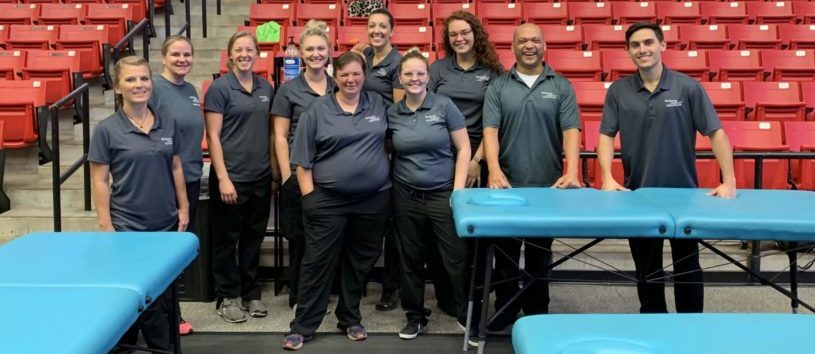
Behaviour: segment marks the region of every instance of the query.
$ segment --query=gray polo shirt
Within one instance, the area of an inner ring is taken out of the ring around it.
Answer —
[[[549,65],[545,65],[543,71],[531,88],[516,75],[515,68],[499,77],[489,87],[486,94],[483,114],[484,126],[498,129],[500,166],[512,187],[544,187],[552,185],[562,175],[563,131],[580,128],[579,110],[576,103],[574,91],[569,81],[552,70]]]
[[[652,95],[644,86],[638,73],[619,79],[610,86],[606,96],[600,129],[600,133],[613,137],[619,132],[620,136],[622,158],[625,174],[625,187],[633,189],[644,187],[679,187],[694,188],[698,186],[695,164],[695,140],[697,131],[707,136],[722,128],[715,110],[702,86],[695,80],[682,73],[671,70],[665,67],[658,86]]]
[[[161,117],[174,119],[180,131],[183,144],[179,148],[179,155],[181,159],[186,183],[195,182],[201,180],[203,160],[201,142],[204,132],[204,120],[197,91],[192,84],[185,82],[181,85],[177,85],[169,81],[160,75],[153,75],[153,91],[149,103],[153,111]]]
[[[393,145],[393,179],[414,189],[432,191],[452,188],[454,180],[455,160],[454,147],[451,143],[450,133],[465,127],[464,117],[449,98],[428,92],[422,104],[415,112],[410,110],[403,99],[388,109],[388,126]]]
[[[222,114],[223,120],[220,138],[227,171],[230,179],[235,182],[247,182],[256,181],[272,173],[269,153],[270,127],[270,112],[274,91],[269,82],[258,75],[253,74],[254,85],[251,93],[244,90],[234,73],[230,72],[214,81],[207,92],[205,98],[205,111],[209,111]]]
[[[431,64],[429,72],[430,78],[428,85],[428,90],[449,97],[458,108],[464,116],[472,151],[474,154],[482,140],[483,124],[482,120],[483,104],[487,88],[500,74],[481,65],[476,64],[465,70],[458,65],[453,56],[438,60]]]
[[[91,140],[88,161],[108,165],[112,176],[110,207],[112,222],[115,229],[121,231],[168,231],[177,223],[177,203],[172,168],[173,156],[178,155],[182,144],[180,130],[173,120],[155,114],[155,122],[147,135],[132,124],[123,112],[119,111],[97,124]]]
[[[401,59],[401,55],[395,47],[386,55],[384,59],[374,66],[370,66],[374,59],[374,53],[373,48],[368,47],[363,52],[368,64],[367,73],[363,88],[366,91],[377,93],[383,97],[387,105],[393,105],[393,89],[401,89],[403,88],[399,80],[399,66]]]
[[[273,116],[279,116],[290,120],[290,127],[288,135],[288,142],[290,146],[293,142],[294,136],[300,115],[311,105],[316,98],[321,96],[311,88],[303,75],[299,75],[296,79],[285,82],[278,89],[273,102],[271,112]],[[327,80],[326,93],[332,93],[336,85],[334,79],[326,74]]]
[[[334,94],[330,94],[317,98],[311,106],[301,115],[292,148],[292,163],[312,170],[312,177],[315,185],[321,188],[337,194],[351,196],[361,196],[385,190],[391,187],[389,161],[384,145],[387,128],[387,108],[381,96],[363,90],[355,113],[344,112],[338,103]]]

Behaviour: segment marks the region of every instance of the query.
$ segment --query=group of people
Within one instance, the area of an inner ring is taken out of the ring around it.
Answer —
[[[229,72],[213,82],[202,102],[185,77],[193,67],[193,46],[186,37],[172,36],[164,42],[161,74],[153,75],[144,59],[126,56],[114,65],[114,88],[122,108],[98,124],[91,142],[90,160],[100,229],[110,231],[183,231],[194,224],[202,171],[201,138],[205,131],[211,159],[209,186],[212,204],[213,262],[218,314],[226,321],[236,323],[268,315],[257,280],[261,246],[268,222],[272,195],[280,188],[280,226],[290,245],[290,305],[296,312],[282,343],[283,349],[298,350],[314,336],[326,313],[332,288],[338,288],[339,296],[335,311],[339,328],[355,341],[367,339],[359,306],[369,274],[382,252],[384,237],[385,271],[379,311],[394,309],[397,289],[407,320],[398,337],[415,339],[425,328],[430,312],[424,305],[425,268],[430,269],[440,308],[465,327],[474,246],[456,236],[449,200],[453,190],[471,187],[507,188],[520,187],[579,188],[580,116],[571,83],[543,61],[546,45],[540,27],[526,23],[515,30],[513,46],[516,62],[512,68],[503,68],[483,26],[473,14],[457,11],[443,22],[444,58],[431,63],[415,48],[401,54],[390,42],[395,33],[393,17],[384,9],[376,9],[368,16],[368,42],[333,58],[325,22],[309,20],[299,40],[304,69],[298,77],[275,88],[251,70],[259,54],[257,41],[251,33],[236,32],[227,43]],[[724,181],[710,195],[728,198],[736,195],[731,148],[707,95],[696,81],[663,65],[661,55],[666,48],[661,28],[654,23],[636,23],[626,30],[626,48],[639,72],[613,83],[607,93],[597,149],[603,190],[624,190],[645,187],[697,187],[694,145],[697,131],[710,138]],[[671,240],[678,312],[702,312],[704,299],[696,241]],[[662,270],[662,240],[631,239],[630,244],[639,280],[638,291],[642,312],[667,312],[663,283],[644,281]],[[552,239],[500,239],[505,255],[496,257],[495,273],[498,280],[516,277],[523,243],[526,272],[535,273],[550,264]],[[149,308],[121,341],[132,344],[140,329],[149,347],[169,350],[169,294],[165,294]],[[500,330],[512,324],[521,310],[526,314],[548,313],[549,285],[544,281],[537,283],[490,324],[490,330]],[[622,185],[611,176],[614,138],[619,132],[625,179]],[[518,289],[518,282],[507,281],[496,287],[496,309],[506,305]]]

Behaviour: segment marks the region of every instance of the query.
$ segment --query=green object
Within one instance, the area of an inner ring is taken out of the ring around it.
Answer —
[[[280,42],[280,32],[281,26],[274,21],[264,23],[256,28],[256,37],[259,42]]]

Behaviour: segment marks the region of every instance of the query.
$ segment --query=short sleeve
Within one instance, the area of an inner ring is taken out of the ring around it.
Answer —
[[[457,107],[453,104],[451,100],[444,98],[443,101],[446,106],[446,120],[447,128],[449,132],[457,131],[466,127],[465,120],[464,116]]]
[[[228,89],[227,77],[222,76],[208,89],[204,99],[205,103],[204,111],[225,114],[228,103],[228,95],[226,91]]]
[[[439,67],[441,63],[439,60],[430,65],[429,76],[429,80],[427,86],[427,91],[437,93],[438,84],[440,83],[441,79]]]
[[[497,82],[489,85],[485,95],[483,110],[483,128],[500,128],[501,124],[501,115],[500,90],[503,85]],[[497,79],[501,81],[501,78]]]
[[[611,86],[608,91],[605,99],[600,126],[600,133],[607,136],[615,137],[619,130],[619,108],[616,97],[616,91],[615,87],[620,83]]]
[[[402,89],[403,87],[399,79],[399,66],[397,62],[392,68],[391,71],[390,75],[391,83],[393,89]]]
[[[564,87],[561,91],[559,113],[559,120],[562,132],[571,129],[581,129],[579,106],[576,104],[575,92],[571,84],[567,80],[563,80],[565,83]]]
[[[690,106],[694,128],[703,135],[707,136],[722,128],[720,121],[714,107],[705,91],[700,84],[694,82],[689,92]]]
[[[291,149],[291,163],[307,169],[313,168],[316,151],[317,109],[313,105],[301,115],[296,129],[294,135],[293,143]]]
[[[89,149],[88,161],[96,163],[110,165],[111,161],[110,144],[110,137],[109,132],[105,125],[99,124],[95,129],[90,142]]]
[[[276,96],[274,98],[271,110],[271,115],[291,119],[292,117],[292,104],[288,94],[291,92],[289,85],[283,84],[279,89]]]
[[[180,153],[180,149],[183,143],[183,139],[180,128],[179,124],[177,124],[174,120],[173,123],[173,155],[179,155]]]

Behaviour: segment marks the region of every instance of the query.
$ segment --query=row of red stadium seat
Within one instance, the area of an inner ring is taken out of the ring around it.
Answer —
[[[689,23],[694,24],[723,24],[734,23],[749,24],[786,23],[793,24],[798,23],[811,24],[815,18],[815,2],[673,2],[667,1],[645,2],[514,2],[500,3],[483,1],[474,3],[392,3],[388,6],[397,25],[427,25],[438,23],[454,11],[463,10],[476,14],[484,24],[519,24],[524,21],[539,24],[625,24],[640,21],[658,21],[663,24]],[[275,21],[283,25],[302,25],[310,19],[321,19],[333,25],[362,25],[367,23],[365,17],[349,17],[348,4],[340,2],[286,3],[272,3],[250,4],[250,23],[254,24]]]
[[[39,8],[30,8],[38,5],[22,5],[0,4],[0,26],[7,31],[9,25],[38,25],[51,26],[67,24],[104,25],[109,26],[107,42],[116,43],[126,34],[128,29],[127,25],[128,21],[139,22],[144,15],[139,16],[133,9],[132,4],[91,4],[54,5],[72,7],[74,12],[61,14],[57,11],[52,13],[45,10],[50,4],[39,5],[45,11],[41,14]],[[0,39],[7,34],[0,33]]]
[[[79,63],[79,68],[73,72],[82,72],[84,77],[96,77],[103,73],[104,53],[111,44],[109,36],[109,27],[105,25],[70,25],[50,26],[13,25],[9,27],[0,26],[0,44],[7,49],[0,52],[0,71],[4,72],[3,79],[13,80],[15,75],[8,75],[8,73],[21,73],[22,69],[21,64],[26,62],[25,50],[38,49],[47,51],[51,49],[75,51]]]

